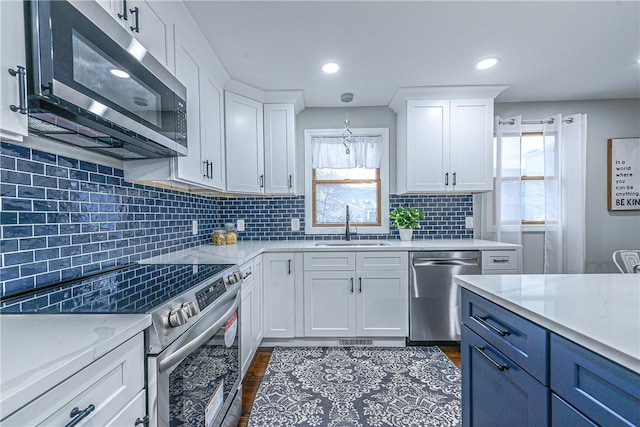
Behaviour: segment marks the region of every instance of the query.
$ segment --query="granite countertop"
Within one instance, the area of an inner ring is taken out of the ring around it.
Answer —
[[[0,314],[0,406],[2,410],[2,418],[9,415],[55,386],[145,329],[151,324],[151,316],[144,314]]]
[[[454,280],[461,286],[590,350],[624,366],[636,373],[640,373],[640,275],[628,274],[566,274],[564,275],[491,275],[455,276]]]
[[[187,249],[180,251],[141,260],[140,263],[150,264],[159,263],[194,264],[221,263],[234,263],[241,264],[264,252],[352,251],[409,251],[432,250],[490,250],[521,249],[520,245],[477,239],[413,240],[409,242],[403,242],[399,240],[360,240],[365,244],[374,242],[385,244],[381,246],[317,246],[323,243],[344,243],[344,241],[336,240],[326,241],[320,240],[256,241],[241,241],[236,244],[214,246],[209,244]]]

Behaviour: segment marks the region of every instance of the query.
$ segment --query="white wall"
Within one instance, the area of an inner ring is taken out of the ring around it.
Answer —
[[[586,216],[586,271],[594,273],[616,271],[611,259],[612,252],[617,249],[640,249],[640,211],[612,212],[607,211],[607,140],[611,138],[632,137],[640,137],[640,99],[620,100],[506,103],[496,103],[495,108],[496,115],[503,117],[522,115],[523,119],[542,119],[558,113],[565,115],[580,113],[587,113],[587,119]],[[523,249],[523,256],[537,257],[539,248],[539,236],[531,236],[531,247]],[[540,259],[531,259],[528,267],[533,268],[540,263]]]
[[[345,108],[305,108],[296,118],[296,170],[300,172],[297,175],[297,188],[304,188],[304,172],[304,156],[304,129],[344,129]],[[387,107],[353,107],[348,110],[350,128],[389,128],[389,169],[390,185],[389,190],[390,194],[395,194],[396,190],[396,114]]]

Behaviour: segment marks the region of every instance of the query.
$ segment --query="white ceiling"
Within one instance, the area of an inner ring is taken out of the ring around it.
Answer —
[[[187,7],[231,76],[235,79],[264,90],[302,90],[306,107],[341,107],[340,94],[352,91],[354,99],[350,106],[387,106],[399,87],[459,85],[509,85],[508,89],[497,97],[498,102],[622,98],[640,98],[640,1],[469,1],[207,1],[187,0]],[[482,71],[475,70],[477,60],[497,55],[502,61],[493,69]],[[340,63],[341,70],[333,75],[323,74],[320,65],[329,61]]]

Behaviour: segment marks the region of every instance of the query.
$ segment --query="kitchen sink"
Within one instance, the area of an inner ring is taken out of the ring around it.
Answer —
[[[372,242],[362,241],[338,241],[336,242],[321,242],[315,243],[315,246],[320,247],[373,247],[390,246],[390,243],[370,241]]]

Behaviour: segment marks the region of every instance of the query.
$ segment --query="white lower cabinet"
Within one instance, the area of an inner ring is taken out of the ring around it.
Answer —
[[[304,258],[304,331],[306,337],[352,337],[356,336],[379,337],[406,337],[408,332],[408,281],[407,252],[385,253],[364,252],[360,253],[346,252],[326,252],[324,253],[305,253]]]
[[[295,275],[297,264],[296,259],[293,253],[265,253],[263,257],[263,307],[264,311],[263,315],[264,323],[263,328],[264,338],[293,338],[295,334]]]
[[[240,266],[240,270],[245,276],[241,291],[241,301],[240,320],[241,330],[240,353],[242,372],[242,378],[245,375],[262,340],[263,334],[263,302],[262,297],[263,293],[262,288],[262,257],[261,255],[247,262]]]
[[[66,426],[75,418],[81,417],[82,410],[88,412],[76,425],[89,426],[135,426],[137,418],[143,419],[146,413],[145,406],[144,373],[144,347],[143,334],[140,333],[70,377],[16,412],[1,424],[10,427],[39,426]]]

